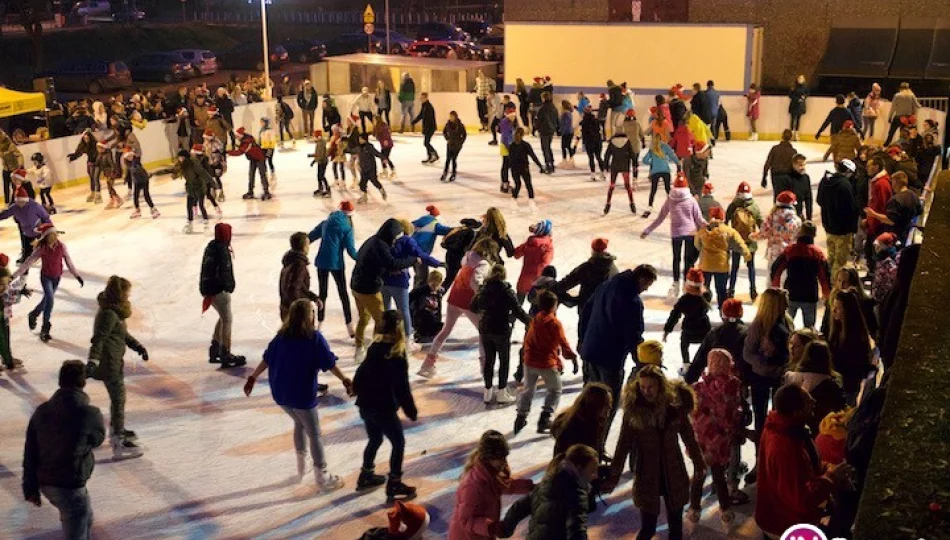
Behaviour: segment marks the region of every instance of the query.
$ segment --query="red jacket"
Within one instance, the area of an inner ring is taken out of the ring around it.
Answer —
[[[768,416],[761,439],[758,460],[758,481],[755,520],[760,529],[771,535],[779,536],[792,526],[803,523],[817,525],[821,517],[820,506],[830,498],[833,488],[832,480],[824,476],[810,437],[802,426],[798,426],[788,417],[773,411]],[[814,456],[807,450],[810,445]]]
[[[497,537],[492,532],[501,522],[501,495],[506,494],[524,494],[529,492],[533,486],[532,480],[513,480],[506,482],[500,479],[482,463],[477,463],[470,471],[463,476],[457,489],[455,507],[450,522],[448,540],[491,540]]]
[[[678,125],[674,131],[670,143],[670,145],[680,159],[683,159],[691,155],[694,142],[694,137],[684,122]]]
[[[819,302],[818,290],[819,284],[822,296],[827,297],[830,293],[830,267],[824,252],[818,247],[814,245],[812,238],[800,237],[797,241],[786,248],[773,263],[771,270],[772,287],[779,288],[781,276],[785,273],[785,281],[784,288],[788,291],[790,301],[797,302]]]
[[[886,206],[893,194],[890,177],[886,172],[882,171],[875,179],[871,179],[868,206],[876,212],[886,215]],[[867,227],[869,239],[872,242],[881,231],[881,222],[873,217],[867,216]]]
[[[551,235],[540,236],[532,235],[521,245],[516,248],[514,254],[515,259],[524,257],[524,261],[516,289],[519,294],[527,295],[533,284],[541,275],[544,268],[552,262],[554,253]]]
[[[574,354],[567,340],[562,326],[554,313],[542,312],[537,314],[531,323],[525,336],[524,345],[524,365],[539,369],[561,368],[560,352],[566,355]]]
[[[262,161],[266,158],[262,149],[256,142],[253,136],[245,134],[241,139],[239,148],[228,152],[229,155],[234,156],[238,156],[244,154],[249,161],[256,162]]]

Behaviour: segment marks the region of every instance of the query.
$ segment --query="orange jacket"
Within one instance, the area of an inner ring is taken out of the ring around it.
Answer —
[[[524,365],[538,369],[562,368],[560,357],[561,351],[567,355],[573,355],[573,351],[566,337],[562,326],[554,313],[542,312],[535,316],[525,336],[524,347]]]

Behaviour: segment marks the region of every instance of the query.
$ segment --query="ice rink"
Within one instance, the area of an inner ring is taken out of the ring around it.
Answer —
[[[84,186],[53,192],[60,212],[54,219],[88,288],[65,275],[57,296],[50,344],[44,344],[27,329],[26,315],[39,294],[14,307],[11,334],[14,354],[25,362],[25,370],[0,375],[0,538],[61,538],[57,512],[46,502],[38,509],[22,500],[22,453],[26,427],[33,409],[56,391],[58,367],[64,359],[86,359],[98,294],[112,273],[133,281],[131,331],[149,350],[151,360],[144,364],[131,350],[126,354],[127,427],[136,431],[147,452],[142,458],[113,463],[108,443],[97,451],[97,466],[88,485],[95,512],[94,538],[358,538],[368,527],[386,525],[384,492],[353,493],[366,437],[355,406],[332,375],[323,379],[332,389],[318,406],[330,470],[345,479],[345,489],[321,496],[310,482],[291,483],[295,471],[291,420],[273,402],[264,377],[252,397],[244,397],[241,386],[279,326],[278,277],[290,233],[311,230],[344,198],[357,199],[358,191],[334,192],[332,200],[314,198],[316,168],[309,168],[311,146],[299,141],[295,149],[276,153],[277,182],[271,202],[242,201],[247,175],[246,159],[231,157],[225,183],[224,220],[234,227],[234,352],[248,357],[247,367],[222,371],[207,362],[207,350],[216,315],[212,309],[202,316],[198,280],[202,252],[213,233],[185,235],[183,183],[161,175],[152,179],[152,194],[163,216],[130,220],[131,203],[116,211],[86,203]],[[533,164],[537,209],[528,207],[524,192],[518,205],[498,191],[500,156],[486,135],[471,134],[461,154],[458,180],[450,185],[439,182],[441,167],[419,165],[425,154],[420,135],[397,135],[393,159],[400,174],[395,182],[383,181],[390,197],[385,203],[371,187],[369,204],[359,205],[353,217],[358,247],[388,216],[416,219],[429,203],[440,207],[443,223],[455,225],[464,217],[479,218],[490,205],[502,209],[516,246],[528,236],[527,226],[544,217],[554,221],[555,263],[561,277],[588,257],[592,238],[606,236],[622,270],[645,262],[657,266],[661,279],[645,294],[648,339],[660,339],[670,306],[664,301],[671,282],[669,225],[661,225],[647,241],[638,238],[648,221],[630,213],[621,181],[609,216],[602,215],[608,183],[590,181],[585,157],[578,156],[579,169],[542,177]],[[512,437],[513,407],[485,410],[474,327],[461,321],[442,354],[437,377],[427,382],[415,375],[424,354],[410,357],[411,381],[420,416],[417,422],[404,421],[407,442],[404,481],[415,486],[432,519],[428,538],[446,538],[462,463],[483,431],[494,427],[509,436],[513,474],[539,480],[554,448],[550,436],[534,434],[541,397],[537,394],[527,429]],[[741,180],[749,181],[764,214],[771,206],[771,191],[759,188],[764,159],[774,142],[731,142],[718,144],[709,168],[718,200],[726,207]],[[590,517],[592,539],[634,538],[640,516],[632,504],[630,472]],[[701,523],[685,525],[694,538],[760,538],[752,518],[753,504],[736,508],[737,518],[728,531],[721,523],[715,497],[707,497]],[[331,288],[324,332],[348,375],[355,370],[352,341],[346,335],[339,302]],[[16,260],[20,249],[15,223],[3,221],[0,250]],[[673,376],[681,364],[677,331],[668,340],[664,361]],[[86,391],[108,419],[108,398],[101,382],[90,380]],[[565,372],[564,408],[579,392],[582,378]],[[558,313],[572,342],[576,342],[576,311],[562,307]],[[639,213],[645,208],[650,184],[643,166],[636,198]],[[810,160],[820,159],[824,145],[795,143]],[[377,473],[388,473],[389,444],[385,442],[377,458]],[[808,163],[814,188],[829,164]],[[742,269],[736,296],[748,303],[747,282]],[[758,255],[759,291],[766,287],[765,261]],[[508,261],[509,280],[515,282],[522,263]],[[607,449],[612,455],[619,422],[618,414]],[[744,460],[754,462],[753,445],[743,447]],[[30,287],[39,288],[38,271],[30,274]],[[660,537],[666,537],[665,517],[661,516]],[[435,146],[445,155],[441,134]],[[538,138],[528,139],[540,155]],[[661,188],[655,211],[665,198]],[[753,318],[747,303],[745,321]]]

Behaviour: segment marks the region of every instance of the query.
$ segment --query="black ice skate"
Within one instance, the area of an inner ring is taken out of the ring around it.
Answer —
[[[242,196],[242,199],[246,200],[255,199],[254,193],[249,191]]]
[[[30,312],[28,315],[28,326],[31,331],[36,329],[38,320],[39,314],[38,312]]]
[[[514,425],[514,434],[516,435],[525,427],[527,423],[525,415],[519,414],[516,417]]]
[[[551,413],[547,412],[542,412],[539,418],[537,429],[537,433],[549,433],[551,425]]]
[[[415,499],[417,493],[415,487],[408,486],[401,481],[401,476],[390,475],[389,479],[386,485],[387,504],[391,504],[396,501],[409,501]]]
[[[357,481],[356,492],[366,492],[383,486],[386,482],[386,478],[381,475],[376,475],[373,470],[362,469]]]
[[[48,342],[52,339],[50,333],[51,323],[47,322],[43,324],[39,337],[44,343]]]
[[[609,203],[607,203],[604,208],[604,212],[603,210],[604,215],[607,215],[609,212],[611,208],[611,204]]]
[[[264,200],[269,200],[273,198],[273,197],[269,191],[265,191],[261,198],[262,202]]]
[[[212,342],[209,348],[209,363],[216,364],[221,364],[220,351],[220,344],[216,341],[212,341]]]

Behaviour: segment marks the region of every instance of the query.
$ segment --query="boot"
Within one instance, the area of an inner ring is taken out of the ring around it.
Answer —
[[[233,355],[230,351],[222,346],[220,349],[220,361],[222,368],[226,368],[240,367],[246,365],[246,358],[242,356]]]
[[[514,434],[516,435],[525,427],[527,422],[526,419],[526,415],[519,413],[516,417],[514,424]]]
[[[495,391],[493,387],[484,389],[483,401],[486,406],[491,404],[495,397]]]
[[[49,213],[52,215],[53,215],[57,214],[57,210],[54,206],[50,206],[48,212]]]
[[[358,204],[364,204],[368,202],[368,193],[364,191],[365,192],[362,192],[358,200],[357,201]]]
[[[636,208],[635,203],[630,203],[630,207],[631,211],[635,216],[636,213]]]
[[[416,488],[404,484],[401,480],[401,476],[390,474],[389,478],[386,484],[386,489],[387,503],[391,504],[396,501],[407,501],[415,499],[416,495]]]
[[[546,411],[541,413],[538,423],[537,428],[537,433],[546,433],[550,432],[551,422],[551,413]]]
[[[755,284],[752,284],[750,288],[750,296],[752,301],[755,302],[758,296],[757,290],[756,289]]]
[[[45,322],[42,326],[41,331],[39,336],[41,340],[45,343],[51,341],[50,331],[51,327],[51,323]]]
[[[361,469],[361,471],[357,481],[356,492],[363,492],[378,488],[386,483],[386,478],[383,476],[374,474],[374,469]]]
[[[347,324],[346,322],[346,327],[348,334],[350,338],[354,338],[356,334],[355,331],[355,327],[353,323],[354,322],[348,322]]]
[[[96,204],[101,204],[102,202],[102,197],[100,192],[96,192],[94,197],[94,201],[92,201]]]
[[[454,171],[450,176],[448,181],[451,183],[452,182],[456,181],[456,174]]]
[[[242,199],[246,200],[255,199],[254,193],[251,191],[249,191],[242,196]]]
[[[379,190],[384,201],[388,200],[387,199],[387,194],[385,189],[384,188],[380,188]]]
[[[447,182],[447,174],[445,171],[441,176],[440,180],[444,183],[445,182]]]
[[[314,468],[314,474],[315,482],[319,491],[323,493],[328,493],[339,489],[343,487],[344,483],[337,475],[332,475],[327,472],[326,469]]]
[[[604,215],[607,215],[609,212],[611,208],[611,204],[609,203],[607,203],[604,208],[604,212],[603,210]]]
[[[263,201],[270,200],[273,198],[271,193],[269,191],[265,191],[262,196],[261,199]]]
[[[122,435],[124,439],[134,441],[132,442],[137,442],[138,440],[137,434],[134,431],[130,430],[123,429],[122,431]]]
[[[151,216],[153,219],[157,219],[161,215],[159,211],[156,207],[152,207],[151,210]]]
[[[671,302],[675,302],[679,298],[680,294],[680,283],[677,281],[672,284],[669,290],[667,296],[667,300]]]
[[[94,202],[96,194],[93,192],[89,192],[91,193],[87,196],[86,201],[87,203],[91,203]]]
[[[133,440],[127,439],[120,435],[113,435],[110,440],[113,451],[113,460],[117,461],[121,460],[141,457],[143,454],[143,450]]]
[[[506,194],[510,193],[510,185],[507,183],[502,183],[500,186],[500,192]]]
[[[221,364],[221,358],[220,343],[214,340],[213,339],[209,348],[209,363],[214,364]]]
[[[641,216],[643,218],[647,218],[651,215],[653,210],[652,206],[646,209]]]
[[[136,208],[130,216],[129,215],[130,219],[136,219],[141,217],[141,213],[140,209]]]
[[[28,315],[28,326],[31,331],[36,329],[37,325],[37,321],[39,316],[39,312],[30,312]]]

